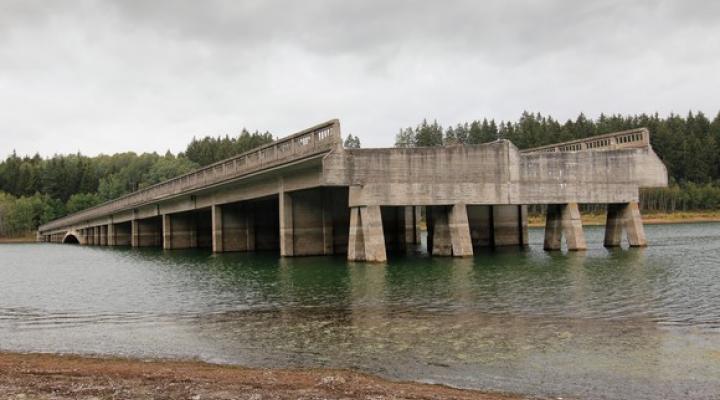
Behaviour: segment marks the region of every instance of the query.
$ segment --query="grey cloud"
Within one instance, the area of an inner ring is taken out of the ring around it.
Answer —
[[[614,112],[685,112],[690,108],[716,113],[720,62],[720,3],[709,1],[530,1],[344,1],[322,0],[289,1],[117,1],[83,0],[69,2],[1,0],[0,6],[0,155],[17,148],[20,152],[111,152],[121,150],[180,150],[193,135],[230,133],[246,126],[283,134],[330,117],[341,117],[345,131],[359,135],[365,145],[390,145],[397,128],[434,116],[444,123],[481,117],[515,118],[526,108],[565,118],[583,111],[591,115]]]

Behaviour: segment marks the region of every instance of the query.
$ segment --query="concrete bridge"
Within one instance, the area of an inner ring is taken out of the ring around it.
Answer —
[[[440,256],[472,256],[474,247],[527,246],[527,204],[548,204],[544,248],[559,251],[563,236],[569,250],[586,249],[578,203],[607,203],[606,246],[619,246],[625,230],[630,247],[647,245],[638,206],[639,188],[667,186],[667,170],[651,148],[647,129],[626,131],[522,151],[505,139],[486,144],[423,148],[343,149],[339,121],[332,120],[234,157],[51,222],[38,228],[38,241],[104,246],[156,246],[168,249],[207,247],[215,252],[275,250],[283,256],[346,254],[350,261],[385,261],[388,252],[401,251],[420,242],[421,216],[426,220],[428,252]]]

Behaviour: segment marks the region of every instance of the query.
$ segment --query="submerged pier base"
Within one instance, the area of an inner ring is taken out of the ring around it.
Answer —
[[[561,238],[564,236],[568,250],[573,251],[586,250],[587,246],[584,235],[579,208],[577,203],[569,203],[565,204],[548,204],[546,221],[544,245],[544,250],[561,250]]]
[[[355,261],[383,262],[387,260],[384,235],[381,215],[380,206],[365,206],[361,207],[352,207],[350,217],[350,228],[348,242],[348,260]]]
[[[604,244],[605,247],[619,247],[621,244],[623,228],[626,232],[628,242],[631,247],[642,247],[647,246],[647,240],[645,234],[639,207],[637,202],[629,202],[631,203],[608,204]]]

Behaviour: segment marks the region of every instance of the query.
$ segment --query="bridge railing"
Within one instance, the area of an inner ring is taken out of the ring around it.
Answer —
[[[565,152],[609,150],[632,148],[644,148],[650,146],[650,138],[649,131],[645,128],[640,128],[595,136],[577,140],[554,144],[529,149],[521,150],[522,154],[537,153],[544,153]]]
[[[136,191],[118,198],[47,223],[39,227],[40,232],[55,229],[83,222],[89,219],[132,208],[167,197],[202,188],[218,183],[320,153],[330,151],[341,143],[339,120],[331,120],[241,154],[209,165],[182,175]]]

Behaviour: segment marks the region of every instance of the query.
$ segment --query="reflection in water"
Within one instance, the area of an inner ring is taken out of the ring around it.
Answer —
[[[583,253],[542,252],[542,230],[531,230],[531,248],[480,252],[473,258],[430,258],[422,254],[391,258],[387,264],[348,263],[341,257],[278,258],[274,253],[233,253],[213,255],[205,251],[132,250],[48,245],[0,245],[0,350],[95,353],[149,357],[178,357],[255,366],[320,366],[354,368],[391,377],[542,395],[567,395],[588,398],[708,398],[720,391],[720,224],[647,227],[652,246],[646,249],[603,249],[601,229],[587,229],[588,243],[598,245]]]

